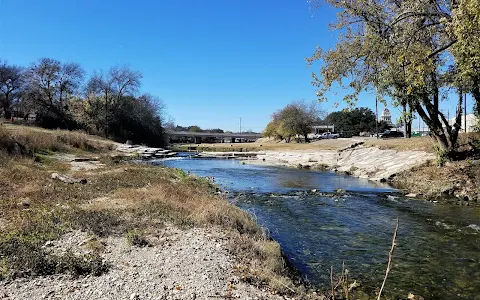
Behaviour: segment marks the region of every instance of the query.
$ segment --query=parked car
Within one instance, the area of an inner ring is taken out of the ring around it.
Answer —
[[[395,131],[385,131],[384,133],[380,133],[379,136],[381,138],[393,138],[404,137],[404,133],[403,132]]]
[[[361,137],[367,137],[372,136],[372,133],[364,131],[365,132],[360,132],[359,135]]]
[[[324,132],[326,133],[322,133],[319,137],[322,139],[335,139],[339,137],[339,134],[337,134],[329,132]]]

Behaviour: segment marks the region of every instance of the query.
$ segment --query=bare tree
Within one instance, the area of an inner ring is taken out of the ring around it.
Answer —
[[[84,77],[84,71],[79,64],[73,63],[69,63],[63,64],[59,61],[48,58],[43,58],[33,63],[27,74],[28,83],[27,94],[27,98],[37,105],[39,109],[47,113],[52,114],[62,122],[66,121],[66,115],[68,111],[68,101],[70,97],[78,92]]]
[[[11,116],[11,106],[17,102],[20,97],[19,96],[24,85],[24,70],[22,67],[14,65],[9,65],[6,61],[2,62],[0,60],[0,102],[2,106],[4,113],[5,118],[9,119]]]
[[[95,72],[94,74],[89,80],[87,84],[87,91],[90,101],[96,101],[100,100],[104,102],[104,132],[105,136],[108,136],[111,112],[124,96],[134,96],[139,90],[141,83],[142,75],[140,72],[134,71],[124,65],[123,67],[118,66],[111,68],[107,74],[100,72]]]

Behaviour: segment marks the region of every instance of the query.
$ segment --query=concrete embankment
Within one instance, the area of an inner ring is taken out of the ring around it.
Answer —
[[[245,163],[268,165],[293,167],[309,169],[329,169],[347,173],[354,176],[380,181],[387,180],[396,174],[422,164],[434,158],[433,154],[420,151],[407,151],[383,150],[373,147],[365,147],[360,145],[355,147],[350,147],[339,150],[299,151],[266,151],[261,154],[257,155],[257,160],[249,160]]]

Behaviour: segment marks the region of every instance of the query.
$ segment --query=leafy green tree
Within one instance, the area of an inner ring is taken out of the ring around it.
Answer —
[[[264,136],[273,137],[280,140],[284,139],[288,142],[290,142],[291,138],[297,136],[303,136],[306,142],[309,142],[308,134],[312,132],[312,126],[319,122],[323,113],[318,108],[317,104],[313,103],[309,104],[303,101],[295,101],[273,114],[272,121],[269,123],[264,131]]]
[[[360,132],[375,132],[376,128],[376,117],[373,111],[368,108],[363,107],[361,108],[357,108],[350,110],[348,109],[340,111],[330,113],[326,118],[326,124],[334,124],[335,128],[337,132],[344,132],[349,133],[353,135],[359,135]],[[391,127],[385,122],[379,122],[379,132],[382,132]]]
[[[452,156],[456,148],[461,112],[461,101],[457,102],[456,124],[451,125],[445,116],[439,109],[439,103],[442,97],[441,93],[444,83],[441,79],[449,61],[444,55],[446,50],[457,41],[447,30],[452,18],[451,12],[453,2],[407,0],[403,1],[372,1],[368,0],[350,1],[324,0],[340,11],[337,21],[333,26],[341,32],[335,47],[327,51],[317,50],[311,58],[306,60],[310,63],[319,60],[323,62],[319,75],[314,74],[314,84],[319,88],[318,95],[320,100],[325,100],[325,92],[331,89],[335,83],[350,91],[343,100],[353,106],[362,90],[375,88],[380,96],[387,94],[397,97],[397,103],[418,113],[429,127],[432,135],[435,139],[442,155]],[[405,108],[404,115],[411,118],[411,113]]]
[[[166,144],[163,125],[163,113],[164,107],[160,99],[149,94],[144,94],[138,97],[126,96],[119,99],[116,109],[113,111],[111,123],[111,135],[120,141],[132,140],[135,143],[139,143],[162,147]]]
[[[274,119],[269,122],[263,132],[263,136],[271,138],[273,138],[276,140],[281,140],[285,139],[284,134],[282,130],[281,122],[279,120],[274,118]]]
[[[223,130],[219,128],[215,128],[213,129],[209,129],[203,130],[203,132],[214,133],[224,133],[224,130]]]
[[[452,46],[451,51],[455,59],[459,72],[459,77],[463,84],[464,92],[470,92],[475,100],[475,113],[480,116],[480,26],[480,1],[476,0],[459,0],[453,10],[451,26],[449,28],[456,41]]]
[[[199,126],[195,125],[191,125],[193,126],[189,126],[188,129],[189,132],[202,132],[202,130]]]
[[[163,115],[164,107],[160,99],[149,94],[144,94],[138,97],[130,96],[124,96],[115,100],[115,107],[110,111],[109,118],[109,137],[119,142],[123,142],[130,140],[138,144],[146,144],[160,147],[164,146],[166,142],[165,138],[164,121]],[[99,134],[104,132],[105,121],[104,117],[96,118],[93,116],[102,116],[104,109],[104,103],[101,98],[96,100],[84,101],[86,105],[85,112],[88,117],[84,118],[85,122],[85,127],[91,132]]]

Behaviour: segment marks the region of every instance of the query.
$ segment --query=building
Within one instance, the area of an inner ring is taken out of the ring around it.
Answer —
[[[428,127],[423,120],[418,117],[417,118],[412,124],[412,132],[417,133],[427,133],[430,131]],[[474,132],[478,123],[478,118],[473,114],[467,114],[466,118],[467,128],[467,132]],[[461,127],[460,132],[465,132],[465,116],[462,115],[461,120]],[[455,118],[451,118],[448,120],[450,126],[453,126],[455,122]],[[397,130],[402,131],[404,131],[403,126],[402,126]]]
[[[467,114],[466,116],[462,115],[461,120],[461,127],[460,132],[465,132],[465,118],[466,120],[466,128],[467,128],[466,132],[473,132],[475,129],[478,123],[478,118],[473,114]],[[449,124],[452,125],[455,123],[455,118],[451,118],[450,120],[449,118]]]
[[[314,131],[310,133],[314,134],[320,134],[324,132],[335,132],[335,127],[332,123],[332,125],[316,125],[312,126],[312,129]]]
[[[390,125],[394,125],[391,119],[391,114],[388,108],[385,108],[381,114],[380,119],[380,121],[383,121]]]

